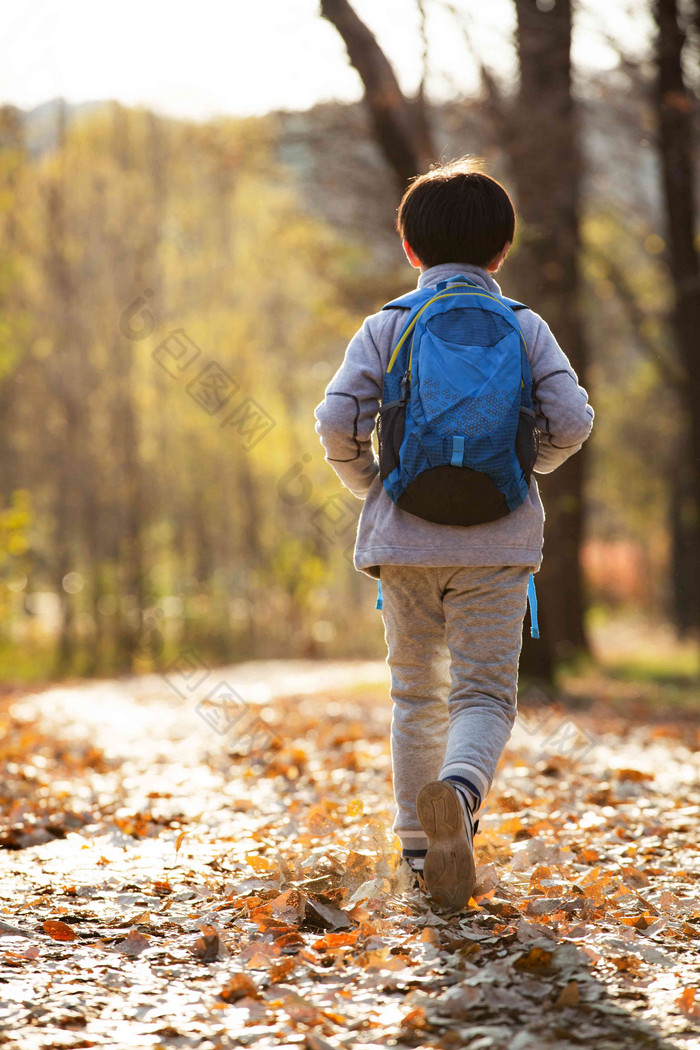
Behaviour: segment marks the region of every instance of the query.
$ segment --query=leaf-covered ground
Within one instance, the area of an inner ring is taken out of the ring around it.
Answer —
[[[397,841],[393,836],[388,731],[391,714],[383,664],[251,664],[210,673],[189,656],[168,675],[67,687],[2,700],[1,766],[0,1041],[7,1047],[298,1047],[320,1050],[329,1047],[609,1048],[700,1047],[700,819],[696,717],[644,719],[631,701],[626,719],[604,698],[579,695],[575,709],[552,705],[536,695],[524,703],[477,838],[478,883],[469,910],[453,916],[435,913],[399,870]]]

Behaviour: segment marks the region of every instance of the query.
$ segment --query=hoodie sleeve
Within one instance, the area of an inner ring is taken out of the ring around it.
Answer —
[[[324,399],[315,409],[316,429],[329,462],[344,485],[357,497],[364,498],[380,469],[371,442],[382,393],[384,371],[375,338],[386,322],[386,314],[368,317],[347,347],[343,362],[326,389]]]
[[[535,314],[537,325],[535,336],[528,347],[533,381],[533,402],[540,434],[540,446],[534,470],[539,473],[550,473],[579,450],[591,431],[595,414],[588,401],[587,391],[579,384],[575,371],[544,320]]]

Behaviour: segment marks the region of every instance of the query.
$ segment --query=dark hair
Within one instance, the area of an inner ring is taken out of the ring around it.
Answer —
[[[462,262],[484,267],[495,258],[507,242],[514,240],[515,211],[508,193],[496,180],[478,170],[473,160],[463,158],[435,168],[413,180],[403,196],[398,211],[397,230],[426,267],[449,262]]]

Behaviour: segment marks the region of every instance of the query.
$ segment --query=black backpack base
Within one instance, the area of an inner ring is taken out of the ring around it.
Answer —
[[[426,520],[439,524],[465,526],[484,524],[506,516],[509,510],[505,497],[487,474],[463,466],[441,465],[422,472],[409,483],[396,503],[399,508]]]

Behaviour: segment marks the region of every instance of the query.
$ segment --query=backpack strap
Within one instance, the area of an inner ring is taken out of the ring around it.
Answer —
[[[459,284],[468,284],[482,291],[490,291],[482,287],[478,282],[463,274],[459,274],[437,284],[435,291],[441,291],[452,285]],[[529,308],[526,305],[506,297],[497,293],[489,292],[500,300],[506,306],[515,311]]]
[[[382,307],[383,310],[392,309],[406,309],[411,310],[429,300],[435,293],[455,284],[469,284],[483,291],[488,291],[476,282],[462,274],[459,274],[439,283],[435,287],[415,289],[389,302]],[[514,311],[528,309],[526,305],[501,295],[497,298]]]
[[[411,310],[429,300],[435,292],[434,288],[428,289],[415,289],[391,301],[383,306],[381,310],[394,309],[406,309]]]
[[[531,632],[532,639],[539,639],[538,608],[536,590],[534,576],[532,572],[529,576],[527,594],[530,614]]]
[[[482,287],[472,279],[463,274],[459,274],[438,283],[435,288],[436,291],[441,291],[452,285],[459,284],[457,285],[467,284],[478,288]]]

